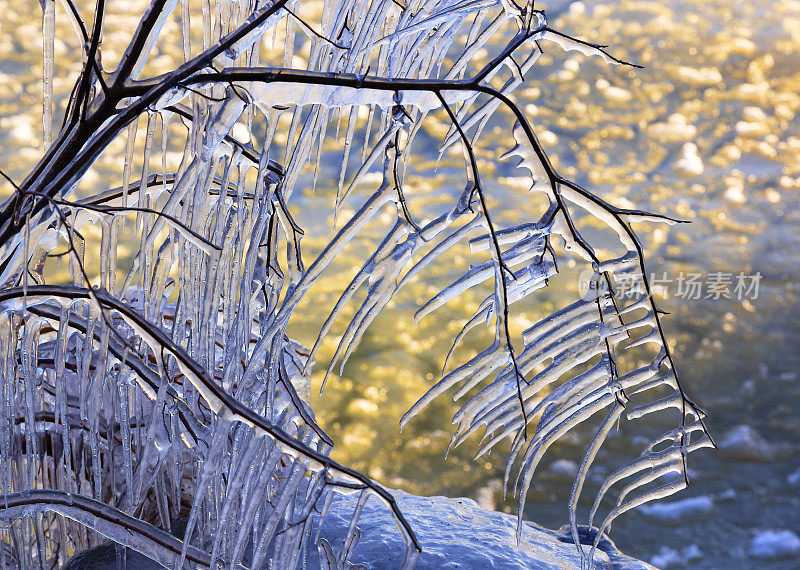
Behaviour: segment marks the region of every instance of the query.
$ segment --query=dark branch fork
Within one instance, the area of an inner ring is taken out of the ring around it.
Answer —
[[[52,197],[68,188],[77,181],[94,162],[105,147],[130,123],[157,102],[159,98],[181,82],[211,65],[214,58],[221,54],[280,10],[287,0],[278,0],[254,18],[221,40],[218,44],[184,64],[158,85],[148,90],[146,94],[122,110],[117,110],[117,105],[124,99],[137,95],[132,91],[130,74],[142,53],[150,34],[167,0],[155,0],[142,21],[117,70],[112,75],[108,91],[91,104],[91,109],[76,124],[64,129],[39,163],[20,186],[23,190],[43,193]],[[39,212],[46,204],[41,198],[30,205],[21,194],[17,193],[0,209],[0,244],[6,244],[10,238],[21,230],[25,217]],[[79,85],[88,85],[95,68],[85,67]]]

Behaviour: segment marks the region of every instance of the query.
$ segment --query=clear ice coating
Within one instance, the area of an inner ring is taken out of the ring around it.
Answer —
[[[55,64],[54,48],[55,38],[55,0],[46,0],[43,4],[42,34],[43,38],[43,116],[43,132],[44,148],[48,148],[52,140],[52,120],[53,108],[52,104],[53,90],[53,79]]]
[[[85,22],[71,1],[58,3],[82,43],[81,68],[59,132],[53,134],[56,1],[43,0],[43,119],[46,154],[1,209],[0,235],[0,566],[31,568],[65,565],[69,556],[110,540],[121,563],[130,550],[168,567],[294,568],[314,559],[330,568],[352,568],[369,536],[361,516],[379,509],[395,524],[391,558],[401,569],[413,567],[432,528],[416,528],[394,496],[371,479],[329,458],[333,444],[307,403],[310,371],[321,344],[342,315],[352,314],[327,372],[350,357],[370,325],[401,289],[448,252],[461,246],[473,259],[454,280],[420,306],[414,318],[420,320],[457,297],[490,284],[489,292],[455,338],[440,380],[402,417],[402,427],[436,398],[452,390],[460,405],[451,447],[480,432],[479,456],[510,440],[506,482],[520,498],[515,540],[527,541],[521,511],[536,468],[551,444],[583,424],[595,427],[571,492],[568,536],[587,565],[616,515],[686,486],[686,454],[711,444],[700,411],[683,393],[646,279],[641,248],[628,222],[670,218],[612,206],[559,174],[548,160],[527,118],[509,98],[541,56],[541,38],[622,65],[604,49],[549,29],[544,12],[498,0],[325,0],[320,14],[293,0],[152,1],[118,62],[101,61],[103,14]],[[448,121],[438,158],[450,147],[463,148],[468,172],[464,190],[438,211],[416,220],[403,194],[413,140],[426,117],[436,114]],[[531,191],[544,192],[550,207],[511,227],[499,226],[489,207],[474,151],[489,120],[508,121],[514,138],[503,151],[529,173]],[[394,221],[332,307],[311,349],[285,335],[303,296],[368,223],[388,211]],[[588,540],[577,519],[578,501],[598,450],[618,423],[677,409],[678,425],[646,446],[639,458],[606,476],[587,519],[600,527]],[[291,213],[303,168],[319,169],[324,141],[334,138],[342,144],[333,236],[314,259],[303,256],[302,230]],[[557,276],[561,258],[584,259],[594,270],[589,292],[513,337],[508,315]],[[118,136],[121,186],[84,197],[74,188]],[[171,18],[179,19],[183,62],[161,75],[149,76],[149,60]],[[619,252],[601,257],[576,226],[576,209],[617,236]],[[493,341],[475,356],[459,361],[458,344],[480,324],[492,330]],[[642,291],[638,299],[617,299],[611,292],[619,279]],[[320,532],[325,517],[343,518],[343,533],[335,539]],[[621,355],[636,348],[639,365],[626,370]],[[362,197],[356,191],[378,174],[380,184]],[[193,41],[191,18],[203,41]]]

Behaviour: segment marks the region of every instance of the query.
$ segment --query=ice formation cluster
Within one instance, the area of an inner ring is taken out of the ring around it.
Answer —
[[[141,555],[167,567],[292,568],[313,556],[332,569],[368,560],[378,515],[394,521],[396,566],[406,568],[437,555],[436,532],[418,498],[397,497],[364,475],[329,458],[332,443],[301,394],[322,342],[340,316],[352,314],[328,370],[350,358],[368,326],[404,286],[451,249],[464,246],[470,260],[459,277],[418,308],[419,320],[460,294],[481,294],[476,312],[455,339],[454,348],[474,327],[488,327],[494,340],[472,357],[451,350],[443,377],[403,416],[402,425],[448,390],[463,403],[454,419],[453,447],[482,433],[478,456],[510,441],[506,482],[520,497],[519,517],[488,516],[496,530],[475,536],[468,558],[571,551],[585,564],[587,549],[599,565],[610,560],[603,534],[615,517],[644,502],[674,493],[686,486],[686,454],[709,445],[702,414],[681,388],[650,290],[632,221],[675,222],[666,216],[613,206],[557,172],[539,143],[533,126],[511,97],[539,58],[546,40],[622,65],[604,47],[577,40],[549,27],[544,11],[499,0],[338,0],[306,5],[295,0],[152,0],[126,44],[115,52],[104,38],[105,3],[101,0],[90,19],[69,1],[60,3],[82,47],[76,54],[83,65],[56,132],[54,82],[55,1],[44,0],[43,120],[47,151],[0,209],[0,566],[50,567],[110,539],[117,561]],[[550,537],[547,547],[529,545],[521,510],[535,471],[547,449],[569,431],[583,425],[594,427],[571,492],[568,542]],[[304,295],[363,228],[388,211],[393,222],[334,305],[311,349],[291,340],[286,331]],[[492,215],[479,149],[489,124],[507,128],[506,158],[517,158],[532,190],[547,196],[544,211],[525,211],[523,223],[502,227]],[[666,411],[677,421],[647,444],[639,457],[605,477],[587,520],[601,529],[585,541],[576,514],[586,476],[607,435],[620,423]],[[404,192],[414,175],[413,142],[430,120],[446,124],[440,152],[462,149],[466,167],[463,182],[444,193],[437,211],[414,212]],[[303,231],[296,219],[298,189],[320,165],[324,145],[338,141],[342,152],[333,235],[314,257],[301,247]],[[566,257],[592,268],[589,291],[514,337],[508,315],[548,285]],[[98,190],[86,176],[97,160],[119,148],[119,187]],[[162,71],[163,58],[148,57],[166,45],[165,29],[177,21],[182,61]],[[609,230],[616,247],[594,246],[583,233],[585,220]],[[316,532],[336,503],[342,531],[331,541]],[[626,280],[641,293],[633,299],[619,299],[610,292],[616,280]],[[446,503],[449,518],[485,516],[463,503]],[[487,553],[486,549],[508,550],[518,538],[520,551]]]

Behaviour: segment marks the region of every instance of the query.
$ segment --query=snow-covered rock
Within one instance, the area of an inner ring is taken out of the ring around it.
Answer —
[[[797,556],[800,552],[800,537],[795,533],[789,530],[764,530],[756,533],[756,534],[749,544],[747,552],[750,557],[768,560],[792,557]]]
[[[734,427],[726,433],[720,441],[719,448],[727,457],[742,461],[771,461],[774,457],[774,450],[771,444],[764,439],[759,433],[749,426],[745,425],[740,425]]]
[[[639,507],[639,511],[648,518],[660,523],[675,524],[680,524],[690,520],[694,520],[708,516],[714,509],[714,501],[712,497],[708,496],[697,496],[670,502],[658,502],[649,504],[645,504]]]

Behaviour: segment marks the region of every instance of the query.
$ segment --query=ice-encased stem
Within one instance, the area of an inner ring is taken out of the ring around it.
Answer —
[[[43,137],[43,149],[48,149],[52,142],[53,91],[54,61],[55,27],[55,0],[43,0],[43,17],[42,21],[43,35],[43,126],[44,130]]]

